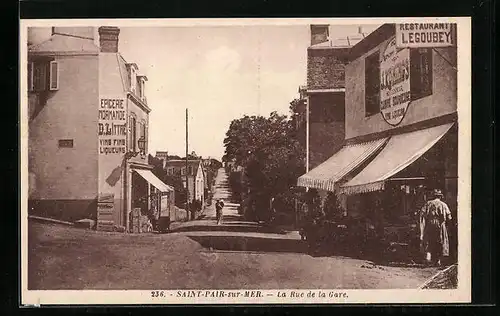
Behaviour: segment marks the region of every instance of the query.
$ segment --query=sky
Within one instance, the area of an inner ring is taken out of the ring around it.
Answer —
[[[137,63],[141,72],[147,76],[146,95],[151,109],[149,125],[149,152],[154,155],[156,150],[167,151],[172,154],[185,155],[185,108],[189,110],[189,152],[195,151],[199,155],[220,159],[224,153],[223,141],[231,121],[246,115],[268,115],[273,111],[289,115],[289,103],[298,96],[298,86],[306,84],[307,58],[307,48],[310,44],[309,24],[299,25],[227,26],[153,27],[120,27],[119,51],[127,61]],[[331,27],[332,38],[358,34],[358,25]],[[377,26],[363,26],[363,32],[372,32]]]

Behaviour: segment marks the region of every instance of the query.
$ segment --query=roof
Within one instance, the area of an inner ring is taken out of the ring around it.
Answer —
[[[344,38],[339,38],[310,46],[309,49],[315,49],[336,48],[349,48],[355,45],[364,39],[364,35],[358,35],[356,36],[347,36]]]
[[[148,113],[152,111],[151,110],[147,104],[136,95],[134,94],[130,91],[131,83],[128,68],[127,70],[128,65],[132,65],[130,64],[136,65],[133,67],[137,67],[138,66],[134,63],[128,63],[119,52],[117,54],[120,72],[121,74],[122,82],[124,89],[125,92],[128,92],[136,98],[134,98]]]
[[[131,86],[130,78],[127,67],[128,63],[126,61],[120,53],[118,53],[118,60],[120,71],[122,75],[121,78],[122,78],[122,82],[124,89],[124,91],[129,91],[129,87]]]
[[[355,45],[351,50],[349,58],[351,61],[356,59],[360,57],[372,49],[378,46],[384,41],[388,39],[395,34],[395,24],[384,24],[379,27],[371,33],[364,39]]]
[[[28,49],[29,52],[35,54],[99,54],[100,48],[96,45],[92,39],[88,39],[77,37],[65,35],[58,34],[54,34],[47,40],[43,42],[30,46]]]

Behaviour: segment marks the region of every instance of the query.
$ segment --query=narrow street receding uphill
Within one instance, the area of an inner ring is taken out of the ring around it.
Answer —
[[[364,289],[417,288],[436,272],[436,268],[417,268],[378,266],[368,261],[337,256],[313,257],[307,254],[305,246],[297,232],[280,231],[244,220],[238,212],[238,204],[233,204],[225,170],[220,168],[216,181],[216,190],[212,204],[198,220],[182,223],[172,223],[172,232],[165,234],[129,234],[99,232],[68,227],[29,222],[29,259],[32,263],[29,268],[28,287],[33,290],[80,289],[285,289],[332,289],[336,288],[349,289],[360,288]],[[225,200],[223,223],[216,225],[214,204],[219,197]]]

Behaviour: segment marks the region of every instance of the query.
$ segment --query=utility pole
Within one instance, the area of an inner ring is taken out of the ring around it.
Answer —
[[[187,217],[188,221],[191,217],[190,210],[189,192],[188,173],[188,108],[186,108],[186,134],[185,147],[186,145],[185,152],[186,156],[185,159],[185,165],[186,163],[185,170],[186,192],[186,205]]]

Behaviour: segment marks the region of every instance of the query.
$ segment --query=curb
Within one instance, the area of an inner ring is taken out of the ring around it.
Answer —
[[[433,281],[439,276],[450,270],[456,266],[458,265],[456,264],[452,264],[444,269],[439,271],[436,273],[422,284],[422,285],[419,286],[418,289],[424,289],[427,285]]]

